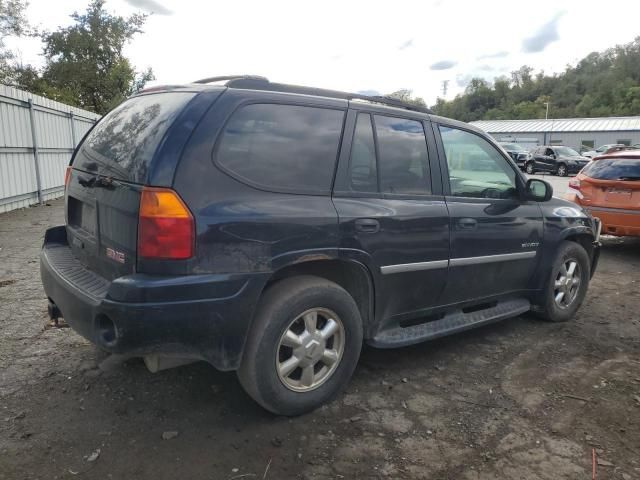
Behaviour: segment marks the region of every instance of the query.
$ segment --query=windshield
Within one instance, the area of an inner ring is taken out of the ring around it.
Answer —
[[[555,150],[558,155],[569,156],[580,156],[580,154],[576,151],[568,147],[556,147]]]
[[[595,179],[608,180],[635,180],[640,179],[640,159],[626,158],[614,158],[591,161],[582,171],[583,174]]]
[[[507,150],[516,151],[521,151],[526,152],[527,150],[520,145],[518,144],[512,143],[508,143],[506,144],[502,144],[503,148]]]

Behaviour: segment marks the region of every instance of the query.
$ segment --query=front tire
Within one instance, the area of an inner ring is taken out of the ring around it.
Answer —
[[[557,169],[557,172],[556,172],[559,177],[566,177],[568,174],[568,170],[566,165],[562,164],[560,164]]]
[[[276,414],[290,416],[299,415],[313,410],[333,399],[347,384],[356,366],[362,345],[363,334],[361,317],[355,301],[341,286],[329,281],[315,276],[299,276],[282,280],[267,289],[260,302],[247,342],[238,374],[240,382],[249,395],[264,408]]]
[[[535,167],[534,162],[527,162],[525,166],[525,170],[527,174],[532,175],[535,173]]]
[[[590,262],[589,257],[583,246],[575,242],[564,241],[558,250],[553,264],[551,273],[544,290],[541,304],[534,306],[533,312],[543,320],[554,322],[565,322],[572,318],[585,298],[590,280]]]

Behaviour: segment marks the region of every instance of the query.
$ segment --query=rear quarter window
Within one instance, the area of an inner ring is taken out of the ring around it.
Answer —
[[[640,158],[631,158],[627,159],[623,158],[617,158],[613,159],[607,159],[595,160],[586,165],[582,171],[583,174],[595,179],[608,180],[613,180],[626,179],[635,180],[640,179]]]
[[[224,128],[214,156],[216,164],[230,175],[247,184],[267,190],[300,193],[326,194],[330,192],[343,125],[344,111],[329,108],[276,104],[251,104],[242,107],[234,113]]]
[[[194,97],[196,93],[186,92],[170,92],[138,96],[127,100],[103,117],[85,139],[74,160],[74,166],[82,170],[93,172],[136,183],[144,183],[151,166],[151,162],[158,147],[168,129],[188,102]]]

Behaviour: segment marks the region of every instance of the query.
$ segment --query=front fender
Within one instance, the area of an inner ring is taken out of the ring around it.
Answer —
[[[577,241],[586,248],[591,260],[592,276],[596,266],[599,250],[597,243],[597,225],[595,219],[579,206],[564,200],[555,198],[541,205],[544,221],[544,239],[540,264],[533,282],[534,289],[542,291],[545,287],[551,273],[552,263],[560,244],[568,239]]]

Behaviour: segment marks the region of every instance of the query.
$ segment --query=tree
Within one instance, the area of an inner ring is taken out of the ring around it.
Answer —
[[[42,34],[46,64],[42,71],[38,72],[30,66],[20,68],[16,75],[16,82],[21,88],[103,114],[140,89],[149,81],[154,78],[151,69],[138,74],[123,53],[124,46],[137,34],[141,32],[147,15],[135,14],[127,18],[111,14],[104,9],[105,0],[92,0],[84,14],[75,13],[70,16],[75,21],[71,26]]]
[[[28,33],[29,26],[25,15],[25,11],[27,4],[22,0],[0,0],[0,82],[6,82],[12,71],[11,62],[14,58],[14,53],[7,49],[4,42],[7,37],[14,36],[18,37]]]
[[[463,93],[448,102],[439,98],[433,108],[437,114],[467,121],[482,119],[512,119],[545,118],[545,102],[550,102],[552,107],[549,111],[549,118],[568,118],[584,116],[640,115],[640,36],[635,41],[600,52],[590,53],[574,66],[568,65],[562,74],[545,75],[542,71],[534,75],[531,67],[523,66],[511,73],[511,78],[501,77],[495,79],[493,85],[482,79],[472,79]]]
[[[426,103],[423,98],[419,97],[413,97],[413,93],[412,90],[406,89],[401,89],[385,96],[392,98],[411,104],[422,107],[426,107]]]

